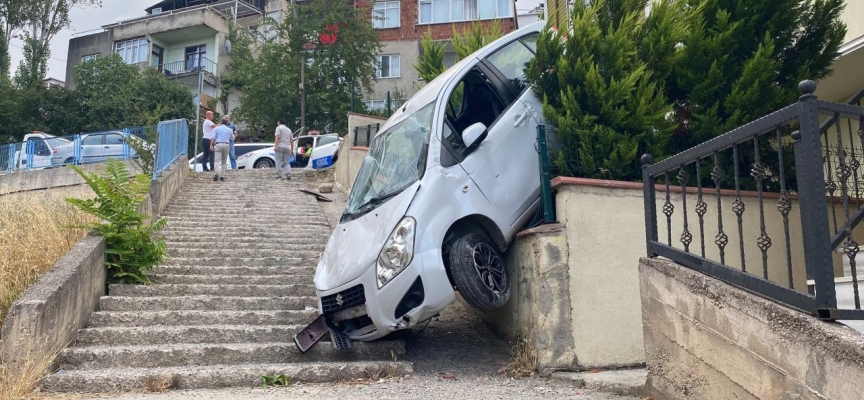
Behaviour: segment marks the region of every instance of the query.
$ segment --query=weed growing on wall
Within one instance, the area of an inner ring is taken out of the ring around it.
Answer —
[[[167,257],[165,239],[154,237],[167,223],[166,218],[158,218],[151,222],[149,216],[138,212],[138,208],[146,198],[150,185],[150,176],[143,174],[132,177],[125,164],[117,160],[109,160],[106,164],[104,174],[93,172],[86,172],[75,166],[69,166],[83,178],[97,196],[92,199],[82,199],[68,198],[67,201],[84,211],[99,218],[102,222],[91,224],[87,226],[106,239],[106,262],[110,283],[144,284],[151,283],[144,273]]]

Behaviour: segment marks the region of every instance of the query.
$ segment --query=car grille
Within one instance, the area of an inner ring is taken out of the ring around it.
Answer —
[[[333,295],[326,296],[322,298],[322,308],[324,313],[331,313],[365,304],[365,294],[363,285],[358,285]]]

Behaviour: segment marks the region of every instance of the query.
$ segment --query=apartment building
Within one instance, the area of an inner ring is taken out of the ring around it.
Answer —
[[[170,79],[177,79],[197,95],[200,78],[202,94],[198,101],[201,108],[226,114],[239,104],[239,94],[233,93],[225,105],[218,101],[221,92],[220,77],[230,62],[229,45],[225,45],[231,24],[265,32],[269,29],[264,22],[266,17],[281,21],[288,12],[288,3],[284,0],[163,0],[145,9],[140,17],[103,26],[100,32],[75,37],[70,40],[66,76],[68,88],[75,88],[74,72],[77,65],[99,57],[116,53],[127,63],[143,68],[152,68],[164,73]]]
[[[451,40],[453,25],[460,31],[466,28],[474,21],[480,20],[486,25],[497,19],[506,34],[516,29],[515,0],[355,0],[355,7],[369,11],[369,19],[378,32],[383,48],[378,57],[377,80],[371,93],[365,95],[368,108],[384,109],[388,91],[392,97],[408,98],[419,90],[424,84],[420,79],[413,66],[421,53],[420,39],[429,31],[435,40]],[[449,44],[445,56],[445,65],[449,67],[455,63],[456,54]]]

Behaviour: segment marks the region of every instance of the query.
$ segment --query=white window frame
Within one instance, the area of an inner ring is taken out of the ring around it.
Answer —
[[[92,54],[83,56],[81,59],[81,63],[97,59],[101,54],[99,53],[95,53],[97,54]]]
[[[497,0],[493,0],[495,5],[495,15],[492,17],[480,18],[480,13],[479,4],[474,6],[477,14],[474,19],[464,15],[461,19],[457,19],[453,18],[453,2],[463,3],[472,1],[476,3],[481,0],[418,0],[417,17],[418,25],[425,25],[440,24],[462,22],[469,22],[477,20],[490,20],[512,18],[513,14],[513,5],[511,1],[507,1],[507,10],[500,10],[501,1]],[[447,4],[449,18],[445,21],[434,21],[434,3],[446,2]],[[430,14],[424,23],[423,4],[429,5]]]
[[[115,42],[114,47],[114,52],[119,55],[126,64],[135,64],[147,62],[149,59],[149,41],[145,38],[137,38],[128,40]]]
[[[372,14],[372,21],[374,29],[392,29],[401,27],[401,8],[400,1],[376,1],[373,3]],[[391,18],[386,17],[388,12],[395,9],[396,13],[395,22],[391,22]],[[383,14],[383,19],[376,18],[376,10]],[[375,8],[381,4],[382,8]]]
[[[376,78],[380,79],[401,78],[401,54],[383,54],[376,56],[376,61],[375,72]],[[389,76],[382,76],[382,70],[381,66],[384,62],[382,58],[387,57]],[[393,59],[397,60],[395,69],[394,66]]]

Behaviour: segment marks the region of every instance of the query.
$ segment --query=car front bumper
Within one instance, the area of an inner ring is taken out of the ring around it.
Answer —
[[[317,290],[320,312],[341,327],[352,340],[369,341],[381,338],[392,332],[410,328],[433,317],[455,300],[455,293],[442,264],[440,249],[416,254],[411,264],[384,287],[378,289],[375,265],[367,269],[360,277],[330,290]]]

